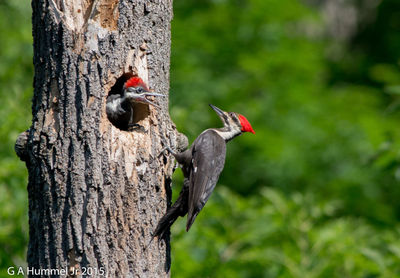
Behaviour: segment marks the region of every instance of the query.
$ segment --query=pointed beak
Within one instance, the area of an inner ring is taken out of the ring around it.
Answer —
[[[147,96],[145,97],[150,96],[157,96],[166,97],[166,95],[160,93],[156,93],[146,92],[147,93],[143,93]]]
[[[224,116],[224,111],[215,106],[211,104],[208,105],[221,117],[223,114]]]
[[[137,94],[138,93],[132,93],[128,92],[127,91],[126,96],[131,102],[135,102],[152,105],[153,106],[159,108],[160,108],[160,106],[153,102],[151,98],[152,97],[166,97],[166,95],[160,93],[146,92],[141,93]]]

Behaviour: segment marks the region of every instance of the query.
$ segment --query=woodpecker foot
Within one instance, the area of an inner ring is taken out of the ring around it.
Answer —
[[[162,157],[160,156],[162,155],[167,151],[172,154],[174,155],[175,153],[171,148],[167,146],[168,147],[163,148],[159,154],[158,157]]]
[[[146,133],[147,132],[145,128],[143,126],[136,123],[132,124],[128,124],[128,129],[126,130],[131,131],[138,131]]]

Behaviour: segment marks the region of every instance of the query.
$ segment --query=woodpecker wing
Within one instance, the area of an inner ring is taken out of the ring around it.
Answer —
[[[132,107],[129,102],[120,95],[118,94],[112,94],[108,96],[106,103],[106,111],[108,118],[113,124],[119,128],[123,129],[127,128],[131,120],[132,114]]]
[[[219,178],[219,176],[223,169],[225,161],[226,151],[226,142],[217,132],[210,129],[202,133],[194,142],[192,148],[192,163],[190,176],[189,199],[187,225],[186,230],[188,231],[199,213],[209,198]]]

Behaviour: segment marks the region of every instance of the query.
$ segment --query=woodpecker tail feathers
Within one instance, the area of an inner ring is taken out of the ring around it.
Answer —
[[[195,220],[197,216],[200,211],[201,210],[196,210],[195,212],[191,214],[189,212],[187,220],[186,231],[188,232]]]
[[[153,237],[158,237],[160,241],[166,234],[169,229],[179,216],[185,216],[188,211],[188,205],[189,187],[187,182],[185,182],[179,196],[174,204],[169,208],[164,216],[160,220],[153,234]]]
[[[159,239],[160,240],[165,237],[166,234],[169,230],[171,226],[176,220],[180,215],[179,214],[179,207],[171,207],[167,212],[160,220],[153,234],[153,237],[158,237]]]

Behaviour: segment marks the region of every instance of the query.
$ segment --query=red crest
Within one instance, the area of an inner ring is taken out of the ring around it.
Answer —
[[[148,90],[148,89],[146,85],[141,78],[137,77],[133,77],[126,81],[126,82],[124,86],[125,88],[134,87],[143,87],[147,92]]]
[[[244,132],[250,132],[254,134],[255,134],[255,132],[252,127],[248,120],[242,115],[239,114],[239,117],[240,123],[242,127],[241,131]]]

